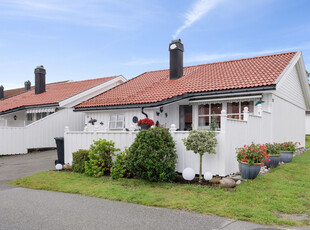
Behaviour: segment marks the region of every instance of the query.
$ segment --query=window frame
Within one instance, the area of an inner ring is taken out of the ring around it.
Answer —
[[[125,126],[125,115],[121,114],[112,114],[111,116],[110,114],[109,121],[109,129],[112,130],[123,130]],[[111,120],[112,117],[116,117],[116,120]],[[118,126],[118,123],[121,123],[121,127]],[[111,124],[114,123],[113,127],[111,127]],[[121,118],[123,119],[118,119]]]
[[[202,128],[210,129],[210,125],[213,114],[212,111],[212,105],[217,105],[218,103],[221,107],[221,108],[219,113],[214,114],[216,118],[221,116],[221,111],[223,108],[223,102],[209,102],[211,103],[207,103],[199,104],[198,107],[198,129],[204,129]],[[202,118],[205,118],[203,117],[208,117],[209,119],[209,125],[205,126],[201,126],[199,121],[201,117]],[[208,110],[209,108],[208,114],[199,114],[200,106],[204,106],[207,105],[209,106]],[[220,129],[220,121],[216,123],[219,125],[218,129],[219,127]]]

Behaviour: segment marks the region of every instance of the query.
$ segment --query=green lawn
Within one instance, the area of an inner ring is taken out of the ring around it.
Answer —
[[[306,135],[306,143],[305,147],[308,148],[310,148],[310,135]]]
[[[306,225],[306,222],[294,222],[278,218],[277,214],[281,213],[294,214],[300,214],[307,213],[310,217],[310,151],[294,158],[292,162],[274,169],[269,173],[263,176],[257,178],[253,181],[248,181],[231,190],[191,185],[179,185],[167,183],[151,183],[144,181],[133,179],[124,179],[117,181],[113,180],[108,177],[98,178],[92,178],[80,174],[68,172],[47,171],[38,173],[9,183],[10,184],[29,188],[82,194],[84,195],[145,205],[187,210],[199,213],[212,214],[265,224],[294,225]]]

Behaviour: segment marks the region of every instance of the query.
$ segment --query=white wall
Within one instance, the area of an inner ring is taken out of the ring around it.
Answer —
[[[26,143],[25,136],[25,129],[22,127],[0,127],[0,155],[20,154],[27,153]]]
[[[305,100],[298,74],[296,67],[295,65],[291,70],[285,74],[279,82],[278,82],[276,90],[276,94],[280,97],[300,107],[305,109]]]
[[[51,148],[56,146],[54,138],[63,136],[65,126],[70,126],[71,130],[82,130],[83,128],[84,117],[83,113],[76,113],[71,108],[67,109],[63,109],[37,121],[25,127],[16,128],[14,127],[0,127],[0,155],[13,154],[20,154],[27,153],[27,149],[42,148]]]
[[[99,130],[109,129],[109,120],[111,115],[116,115],[116,114],[125,116],[125,128],[129,129],[132,124],[137,130],[139,128],[133,123],[132,118],[136,115],[140,120],[146,117],[141,113],[141,109],[119,109],[117,110],[103,110],[99,111],[85,112],[85,123],[87,126],[87,131],[91,131],[95,130],[95,125],[99,126]],[[179,124],[178,120],[179,120],[179,103],[174,103],[167,105],[163,106],[163,111],[161,114],[160,107],[148,108],[144,108],[144,112],[148,114],[148,117],[154,121],[154,123],[159,120],[160,125],[166,128],[170,128],[171,124],[175,124],[178,128]],[[91,118],[98,120],[94,125],[90,124],[89,122]],[[99,125],[103,121],[104,126]],[[156,112],[159,112],[158,116]],[[166,114],[167,112],[167,118]]]
[[[306,127],[305,118],[305,110],[275,95],[273,96],[274,102],[273,101],[272,124],[272,134],[274,142],[282,142],[286,141],[301,142],[303,148],[305,145],[305,125]]]
[[[216,148],[216,154],[214,155],[205,154],[203,157],[203,172],[209,171],[214,175],[218,174],[218,175],[223,176],[234,173],[239,171],[238,167],[238,163],[236,159],[236,148],[242,147],[245,144],[250,144],[254,142],[258,144],[263,144],[272,141],[272,134],[271,129],[272,115],[268,112],[262,112],[262,117],[258,116],[250,115],[247,121],[236,120],[227,118],[226,114],[223,114],[221,119],[222,127],[220,132],[217,132],[217,136],[218,144]],[[71,131],[65,133],[65,162],[67,163],[72,161],[72,153],[80,149],[88,149],[93,142],[93,140],[104,139],[115,141],[115,146],[123,151],[125,148],[130,146],[134,140],[137,132],[115,131],[99,131],[77,132]],[[187,151],[181,139],[188,137],[188,132],[184,131],[170,131],[176,144],[176,148],[178,156],[178,161],[176,167],[178,172],[182,172],[184,168],[189,167],[193,168],[198,175],[199,169],[199,155],[195,154],[191,151]]]
[[[306,135],[310,135],[310,114],[306,114],[305,119],[305,129]]]

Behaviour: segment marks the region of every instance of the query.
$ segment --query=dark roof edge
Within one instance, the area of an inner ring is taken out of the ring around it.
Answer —
[[[0,115],[3,115],[15,112],[26,109],[37,108],[42,108],[46,107],[59,106],[59,104],[57,103],[51,103],[51,104],[35,105],[27,106],[23,106],[16,108],[8,110],[1,112],[0,111]]]
[[[258,91],[275,90],[277,85],[273,84],[272,85],[252,88],[245,88],[239,89],[223,90],[217,91],[203,92],[191,93],[187,93],[177,96],[153,103],[133,104],[109,106],[90,107],[76,108],[74,110],[75,112],[82,111],[92,111],[100,110],[121,109],[129,109],[133,108],[150,107],[155,107],[160,106],[174,102],[184,99],[190,98],[192,97],[201,96],[218,95],[230,93],[240,93]]]

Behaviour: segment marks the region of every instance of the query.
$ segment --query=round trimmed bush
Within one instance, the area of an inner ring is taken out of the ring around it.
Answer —
[[[73,153],[72,154],[73,157],[72,168],[73,171],[79,173],[84,173],[85,171],[85,162],[88,161],[89,150],[79,149],[79,150]]]
[[[128,157],[126,161],[126,165],[130,173],[138,178],[145,179],[152,182],[170,182],[174,180],[177,175],[175,171],[177,156],[175,148],[175,144],[171,135],[168,130],[160,127],[156,127],[146,130],[141,130],[137,135],[133,143],[128,150]]]
[[[115,155],[115,152],[120,150],[114,147],[114,142],[112,141],[108,141],[104,139],[99,139],[98,141],[94,141],[94,143],[90,147],[89,159],[85,164],[85,174],[90,176],[99,177],[109,173],[112,166],[112,156]]]

